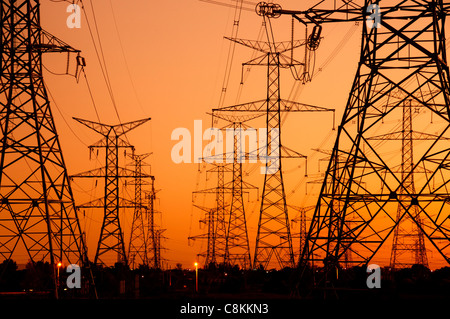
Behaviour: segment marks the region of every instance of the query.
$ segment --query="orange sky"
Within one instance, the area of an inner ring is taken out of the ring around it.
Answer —
[[[163,1],[143,0],[124,1],[96,0],[94,6],[101,42],[118,111],[122,122],[151,117],[151,121],[127,135],[138,153],[154,152],[149,159],[159,192],[159,209],[162,213],[162,227],[166,229],[163,255],[170,267],[181,262],[185,268],[193,264],[197,253],[206,249],[206,244],[196,241],[194,246],[189,247],[187,237],[201,233],[198,222],[203,213],[192,207],[192,191],[214,186],[214,180],[207,181],[204,170],[199,173],[197,164],[174,164],[170,156],[172,147],[176,142],[170,139],[172,131],[179,127],[185,127],[193,131],[194,119],[203,119],[203,129],[210,126],[210,117],[205,113],[217,106],[222,86],[229,43],[222,37],[230,35],[233,22],[234,9],[193,0],[167,0]],[[351,23],[324,26],[322,43],[316,54],[316,79],[302,87],[297,94],[289,94],[295,85],[288,71],[282,72],[281,97],[336,109],[336,122],[339,123],[353,79],[359,55],[360,28]],[[72,116],[97,121],[92,102],[84,78],[77,84],[73,77],[55,75],[45,70],[44,78],[57,106],[53,103],[53,111],[69,174],[73,174],[98,167],[100,163],[90,160],[87,146],[99,140],[100,136],[72,120]],[[312,148],[331,148],[336,133],[331,130],[331,114],[289,115],[283,127],[284,144],[308,156],[309,179],[304,178],[304,161],[288,163],[285,167],[286,186],[289,205],[305,206],[314,204],[319,188],[316,184],[310,184],[306,195],[306,181],[318,179],[318,160],[323,156],[313,152]],[[67,29],[67,2],[58,3],[46,0],[41,4],[41,23],[44,29],[80,50],[86,59],[86,71],[101,121],[108,124],[117,124],[118,120],[105,84],[86,21],[85,12],[89,15],[89,23],[93,23],[92,9],[89,0],[84,1],[86,10],[82,12],[81,29]],[[237,45],[225,105],[235,104],[241,73],[241,64],[251,58],[252,50]],[[265,69],[260,67],[251,70],[239,102],[246,102],[265,98]],[[100,210],[88,212],[81,223],[88,236],[89,257],[94,257],[102,215]],[[255,39],[260,31],[262,19],[252,11],[242,11],[238,37]],[[253,257],[259,205],[253,193],[248,201],[247,212],[251,253]],[[101,197],[102,191],[91,183],[83,184],[73,183],[76,203],[80,204],[90,197]],[[276,40],[290,40],[290,17],[282,17],[272,22]],[[67,56],[54,54],[44,56],[44,65],[53,73],[64,73]],[[306,9],[317,1],[302,1],[280,1],[283,8]],[[132,213],[124,214],[122,222],[127,247]],[[248,181],[262,188],[262,175],[253,173]],[[296,23],[296,38],[303,38],[304,28]],[[350,38],[340,50],[334,51],[345,37]],[[250,165],[243,169],[247,171],[255,169]],[[201,203],[209,199],[195,198]],[[297,217],[291,210],[289,218]],[[264,122],[255,122],[261,128]],[[327,165],[321,163],[321,172]]]

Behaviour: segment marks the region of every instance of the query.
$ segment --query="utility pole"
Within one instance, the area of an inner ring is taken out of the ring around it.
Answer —
[[[78,206],[78,208],[103,208],[104,215],[96,252],[94,263],[105,265],[109,262],[105,259],[112,253],[116,253],[116,261],[125,265],[129,265],[128,264],[123,235],[123,231],[120,224],[119,215],[119,210],[125,208],[135,208],[135,202],[119,197],[119,180],[122,178],[135,178],[135,171],[119,167],[119,158],[118,154],[119,148],[131,148],[134,152],[134,147],[126,140],[120,137],[151,119],[149,118],[140,120],[116,125],[109,125],[81,119],[75,118],[75,120],[103,136],[101,140],[88,147],[92,150],[94,148],[105,148],[105,166],[101,168],[73,175],[72,177],[85,178],[103,178],[105,182],[104,189],[104,197],[95,200]],[[141,177],[150,177],[150,175],[141,173]]]
[[[88,263],[85,244],[80,227],[68,174],[43,78],[42,67],[42,54],[50,52],[80,54],[78,51],[41,28],[40,19],[39,0],[18,0],[16,1],[2,1],[0,5],[1,31],[1,47],[0,128],[1,132],[0,177],[0,256],[9,261],[18,250],[27,255],[27,259],[33,263],[43,260],[49,261],[52,268],[55,291],[57,296],[56,269],[59,262],[66,264],[73,263],[84,265]]]

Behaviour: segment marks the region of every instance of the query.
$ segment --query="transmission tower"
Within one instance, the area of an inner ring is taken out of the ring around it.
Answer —
[[[128,253],[128,260],[131,268],[134,268],[140,264],[149,266],[148,255],[148,246],[146,228],[146,216],[148,213],[148,207],[145,205],[142,197],[143,193],[142,186],[150,183],[144,179],[143,170],[142,172],[143,166],[150,166],[143,160],[148,157],[151,153],[139,154],[141,155],[133,154],[129,155],[133,162],[134,170],[135,174],[134,179],[130,184],[134,184],[134,199],[135,205],[130,235],[130,239]],[[153,185],[154,177],[150,176],[152,185]]]
[[[161,256],[161,250],[165,249],[161,246],[161,240],[165,238],[162,234],[166,229],[157,228],[154,232],[155,232],[154,251],[154,260],[153,265],[154,269],[161,269],[162,267],[162,261],[164,260]]]
[[[207,251],[198,255],[205,257],[205,262],[204,266],[207,267],[212,264],[217,264],[224,263],[226,258],[227,228],[227,223],[226,221],[228,216],[227,209],[228,204],[226,203],[225,194],[231,192],[230,188],[225,186],[225,173],[233,172],[232,171],[227,163],[212,163],[212,168],[207,171],[207,173],[213,172],[217,173],[217,186],[215,187],[193,192],[193,194],[214,194],[216,197],[216,204],[214,208],[207,208],[196,205],[195,206],[206,212],[205,219],[201,220],[201,222],[207,225],[207,233],[205,234],[189,237],[190,240],[201,239],[207,239]]]
[[[87,265],[87,259],[85,245],[82,235],[67,171],[42,74],[42,54],[52,52],[74,54],[79,52],[41,28],[40,19],[39,0],[18,0],[16,1],[2,1],[0,5],[1,31],[1,48],[0,127],[1,131],[0,186],[0,255],[7,260],[11,259],[15,253],[26,254],[28,260],[34,263],[38,261],[49,261],[52,267],[54,284],[56,288],[56,263]]]
[[[296,260],[297,260],[304,248],[306,244],[307,228],[307,221],[310,222],[310,218],[307,218],[306,213],[309,212],[315,208],[315,206],[300,207],[296,207],[291,205],[290,207],[297,211],[299,213],[298,217],[291,220],[292,223],[299,223],[299,231],[298,235],[299,241],[299,248],[297,252],[295,252],[295,254],[297,258]],[[292,238],[296,238],[295,234]]]
[[[155,217],[156,213],[160,213],[155,208],[156,195],[157,191],[155,189],[155,181],[154,177],[151,181],[151,189],[144,191],[147,202],[146,218],[144,218],[145,224],[145,229],[147,248],[150,253],[148,260],[148,265],[155,269],[161,269],[162,262],[161,253],[162,248],[161,245],[162,234],[165,230],[155,223]]]
[[[264,146],[260,147],[259,154],[266,158],[264,180],[255,250],[253,268],[267,268],[274,257],[276,261],[276,266],[281,268],[294,266],[294,256],[288,214],[281,162],[281,158],[305,158],[307,157],[286,147],[281,142],[281,112],[326,112],[334,110],[281,99],[280,92],[280,68],[294,68],[304,66],[304,64],[293,59],[292,52],[295,48],[306,45],[306,41],[295,40],[297,41],[276,42],[271,39],[267,42],[228,38],[230,40],[258,51],[263,54],[242,65],[267,66],[267,74],[266,99],[253,102],[213,109],[213,112],[265,112],[267,132]]]
[[[406,190],[408,190],[408,194],[416,194],[414,176],[420,173],[432,173],[414,168],[413,144],[415,140],[430,141],[436,140],[436,136],[421,132],[413,131],[413,121],[412,104],[409,99],[403,106],[401,131],[386,134],[370,138],[370,140],[400,140],[402,144],[401,147],[401,163],[398,168],[404,188],[400,189],[398,197],[402,201],[407,201],[401,205],[398,205],[396,218],[397,222],[394,232],[390,263],[390,268],[395,269],[409,267],[416,263],[428,267],[428,263],[425,246],[424,235],[422,231],[424,225],[420,213],[418,204],[409,206],[410,215],[406,214],[405,207],[407,207],[408,196],[404,196]]]
[[[198,208],[205,212],[205,217],[199,220],[199,225],[206,225],[207,229],[206,233],[198,235],[188,237],[188,242],[194,241],[198,239],[201,240],[206,240],[207,244],[206,251],[198,253],[197,256],[205,258],[204,264],[204,268],[206,268],[211,264],[216,264],[215,245],[215,216],[216,216],[214,208],[204,207],[194,204],[194,207]]]
[[[329,8],[322,9],[318,6],[302,11],[283,10],[279,8],[266,9],[262,6],[261,14],[286,14],[293,15],[306,23],[321,23],[347,21],[362,21],[362,38],[360,60],[327,170],[309,232],[302,260],[323,262],[326,274],[335,274],[347,250],[352,251],[352,265],[365,265],[371,261],[388,238],[392,238],[396,228],[406,219],[414,222],[445,262],[450,262],[450,245],[449,220],[444,212],[449,210],[448,191],[450,150],[448,144],[450,94],[449,89],[449,72],[446,53],[445,31],[445,18],[449,11],[449,5],[440,0],[425,1],[403,1],[392,6],[382,6],[383,2],[355,1],[338,6],[326,3],[321,4]],[[369,138],[394,131],[393,120],[409,101],[420,111],[427,111],[441,120],[441,125],[436,124],[437,132],[433,139],[423,140],[420,147],[410,148],[414,153],[414,163],[403,170],[396,170],[401,158],[392,159],[387,153],[396,147],[397,140],[385,139],[382,144]],[[415,180],[413,190],[409,176],[426,171],[420,179]],[[399,205],[403,210],[398,214]]]
[[[424,226],[418,205],[413,205],[408,209],[412,210],[411,215],[405,215],[404,205],[398,205],[397,217],[398,223],[394,231],[394,234],[390,265],[392,269],[395,269],[406,266],[402,260],[402,255],[406,254],[412,255],[413,262],[409,259],[409,266],[413,263],[422,265],[428,267],[428,263],[425,246],[424,237],[422,230]],[[401,176],[404,189],[400,190],[399,198],[401,201],[405,188],[411,194],[416,193],[414,181],[413,143],[412,114],[411,100],[409,103],[403,107],[402,150]]]
[[[224,263],[226,256],[226,244],[227,238],[226,234],[227,226],[227,218],[228,214],[225,199],[225,171],[226,167],[225,164],[216,164],[212,166],[214,166],[209,172],[217,172],[217,178],[216,201],[216,205],[215,238],[215,253],[216,261],[220,263]]]
[[[124,242],[123,233],[120,223],[119,216],[119,210],[125,208],[135,208],[135,202],[119,197],[119,180],[122,178],[136,178],[135,171],[125,168],[119,167],[119,158],[118,154],[119,148],[131,148],[134,152],[134,147],[121,137],[130,131],[150,120],[149,118],[117,125],[109,125],[81,119],[75,118],[75,120],[105,137],[89,147],[92,151],[93,148],[105,148],[105,166],[101,168],[73,175],[72,177],[85,178],[104,178],[105,183],[104,188],[104,197],[92,201],[78,206],[78,208],[103,208],[104,215],[95,257],[94,262],[96,264],[106,265],[106,257],[111,253],[115,253],[118,262],[128,265]],[[141,178],[144,177],[150,178],[150,176],[141,172]]]
[[[219,154],[215,156],[218,160],[228,162],[232,161],[232,179],[230,187],[231,189],[231,201],[226,234],[225,263],[231,266],[238,266],[242,269],[251,269],[251,265],[250,248],[247,227],[246,215],[244,205],[244,191],[252,189],[257,189],[255,186],[243,181],[242,173],[243,169],[243,160],[248,159],[253,155],[245,151],[245,140],[243,140],[243,130],[251,128],[244,123],[259,117],[264,114],[243,115],[225,114],[218,112],[212,112],[213,120],[216,118],[224,120],[230,124],[221,129],[233,132],[233,153]]]

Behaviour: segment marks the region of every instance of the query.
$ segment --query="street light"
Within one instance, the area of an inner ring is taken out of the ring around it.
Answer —
[[[196,271],[196,293],[198,293],[198,264],[196,261],[194,264]]]
[[[60,269],[62,266],[62,262],[58,262],[57,265],[57,277],[59,281],[59,273]]]
[[[57,264],[57,277],[56,288],[60,287],[59,286],[60,269],[62,267],[62,263],[60,260]]]

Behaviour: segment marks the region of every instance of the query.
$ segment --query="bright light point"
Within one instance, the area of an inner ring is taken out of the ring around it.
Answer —
[[[194,266],[197,267],[198,265],[197,261],[196,263],[195,261]]]
[[[61,267],[62,265],[61,261],[60,263],[59,261],[57,264],[57,267]]]

